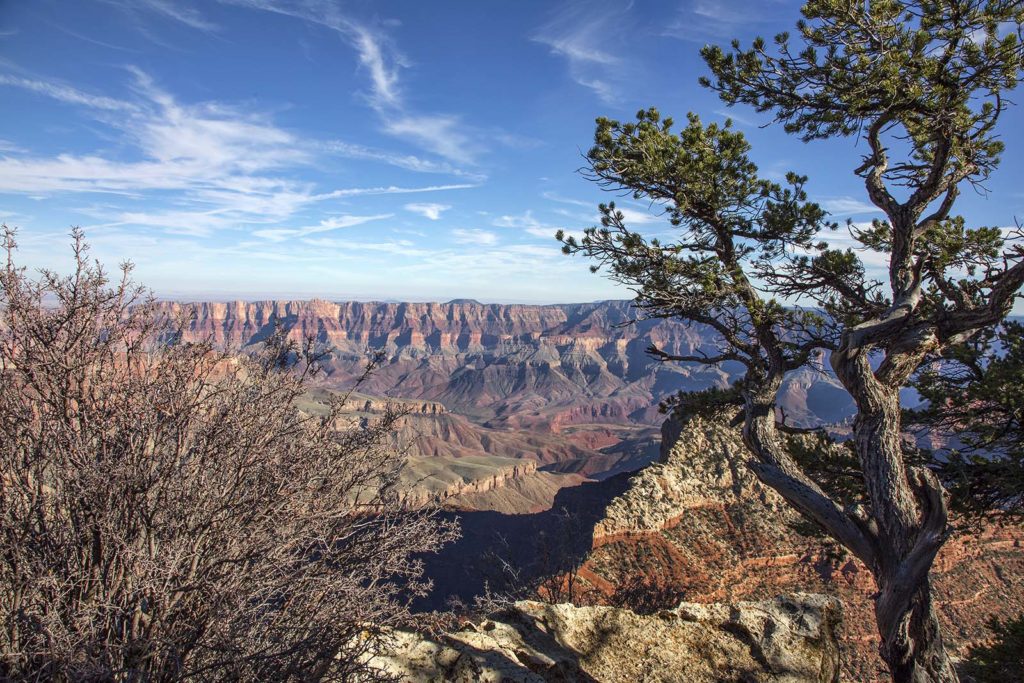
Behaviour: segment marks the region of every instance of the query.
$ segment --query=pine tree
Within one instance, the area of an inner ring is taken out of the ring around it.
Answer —
[[[744,371],[737,388],[743,407],[743,433],[755,475],[857,556],[871,570],[879,589],[874,607],[883,657],[896,681],[956,681],[932,602],[929,570],[950,532],[946,491],[934,472],[906,460],[899,391],[926,360],[1001,323],[1024,281],[1024,249],[1014,233],[990,227],[971,227],[952,211],[961,189],[983,183],[997,167],[1003,148],[995,128],[1022,73],[1024,6],[1019,0],[809,0],[795,36],[778,34],[772,47],[758,38],[749,49],[705,47],[701,53],[712,74],[700,81],[729,104],[743,103],[767,113],[800,141],[853,138],[865,152],[855,174],[863,180],[868,198],[885,215],[866,228],[847,226],[861,249],[882,255],[887,264],[885,280],[871,278],[858,251],[830,248],[826,236],[837,227],[822,208],[807,198],[804,176],[791,172],[781,184],[759,176],[744,136],[727,125],[704,124],[693,113],[679,132],[654,109],[639,112],[635,123],[599,118],[586,174],[595,181],[664,208],[679,237],[672,242],[650,240],[630,229],[614,204],[601,205],[602,222],[578,240],[560,233],[565,252],[589,255],[611,278],[634,289],[638,308],[647,316],[679,318],[705,325],[717,334],[717,350],[685,356],[651,349],[663,361],[740,364]],[[788,450],[777,420],[776,400],[785,375],[826,358],[856,405],[853,442],[867,495],[864,505],[844,505],[829,495]]]

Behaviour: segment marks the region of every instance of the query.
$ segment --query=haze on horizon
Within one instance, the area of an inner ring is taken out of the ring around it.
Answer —
[[[562,256],[552,234],[595,224],[597,202],[616,199],[631,224],[650,234],[670,234],[670,225],[647,205],[605,193],[578,175],[597,115],[629,120],[639,108],[654,106],[679,121],[691,110],[710,122],[731,118],[753,143],[753,157],[770,177],[792,170],[810,176],[809,191],[839,221],[867,222],[877,215],[852,172],[861,152],[848,140],[801,144],[748,108],[725,110],[714,95],[698,87],[700,45],[788,31],[801,3],[791,0],[585,2],[439,3],[308,0],[44,0],[0,5],[0,83],[6,108],[0,128],[0,220],[19,228],[20,263],[67,271],[69,226],[84,227],[95,256],[110,267],[127,258],[137,264],[136,277],[163,299],[321,298],[325,299],[555,303],[631,298],[630,292],[588,272],[587,262]],[[983,192],[965,192],[957,206],[973,225],[1009,225],[1024,214],[1024,196],[1016,181],[1024,172],[1024,111],[1012,108],[1000,125],[1008,153]],[[840,244],[852,242],[842,230],[829,238]]]

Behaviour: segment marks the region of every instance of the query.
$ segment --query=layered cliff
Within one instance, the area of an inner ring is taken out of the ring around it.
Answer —
[[[334,349],[327,363],[331,386],[346,387],[360,374],[370,349],[384,352],[385,361],[362,389],[371,394],[439,401],[450,410],[496,427],[558,432],[585,423],[659,425],[658,401],[677,391],[726,385],[737,368],[656,362],[644,351],[653,344],[672,353],[688,354],[713,348],[714,341],[707,328],[671,320],[650,320],[629,324],[636,314],[627,300],[542,306],[484,304],[463,300],[446,303],[331,302],[314,300],[216,303],[161,304],[166,315],[189,317],[185,336],[241,349],[266,339],[279,323],[295,338],[313,337]],[[837,413],[828,390],[815,393],[812,385],[829,379],[809,377],[794,387],[791,413],[812,418],[820,412]]]
[[[550,509],[557,493],[563,488],[577,486],[586,480],[582,475],[539,471],[536,460],[488,456],[469,455],[457,458],[409,456],[402,474],[406,503],[414,508],[437,504],[449,510],[492,511],[508,514],[523,514]]]
[[[661,460],[632,477],[625,492],[610,502],[594,527],[592,547],[579,573],[594,588],[610,598],[619,586],[643,581],[695,602],[759,599],[794,589],[834,594],[842,599],[846,616],[840,637],[847,655],[844,665],[847,680],[885,680],[884,668],[878,656],[871,597],[877,590],[867,569],[800,519],[775,492],[761,485],[743,464],[748,456],[738,430],[714,419],[692,418],[683,425],[671,425],[664,431],[671,440]],[[1011,617],[1024,613],[1024,532],[1017,527],[991,527],[952,538],[938,555],[933,574],[938,609],[954,652],[964,653],[968,645],[987,638],[986,622],[990,616]]]

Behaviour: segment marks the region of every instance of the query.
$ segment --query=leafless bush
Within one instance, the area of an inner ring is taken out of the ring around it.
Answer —
[[[669,610],[678,606],[685,599],[685,591],[668,580],[638,574],[624,577],[615,585],[614,590],[607,598],[607,604],[617,607],[626,608],[638,614],[653,614],[663,610]]]
[[[494,545],[481,556],[481,571],[485,579],[484,594],[475,596],[470,604],[458,598],[449,598],[448,607],[454,613],[474,617],[480,617],[504,610],[519,600],[533,600],[552,604],[571,603],[577,606],[599,604],[598,592],[581,579],[580,574],[585,552],[590,546],[589,532],[579,514],[562,507],[550,511],[544,524],[532,532],[528,540],[515,543],[498,533]]]
[[[370,424],[336,431],[339,403],[325,416],[306,416],[295,407],[319,358],[313,344],[297,345],[276,334],[256,357],[230,357],[207,344],[165,343],[169,322],[158,318],[145,292],[130,282],[128,264],[119,283],[110,283],[102,268],[89,260],[80,232],[74,232],[75,273],[65,278],[45,271],[35,281],[13,263],[14,234],[3,226],[7,262],[0,279],[0,679],[124,681],[233,680],[335,680],[374,675],[362,662],[384,626],[408,624],[407,599],[427,590],[414,554],[434,550],[458,533],[426,511],[404,510],[396,484],[403,457],[381,446],[400,414],[392,409]]]

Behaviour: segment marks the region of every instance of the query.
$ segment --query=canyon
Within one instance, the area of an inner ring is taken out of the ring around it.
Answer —
[[[462,538],[424,561],[435,590],[414,605],[425,611],[468,605],[481,596],[502,590],[577,604],[558,619],[580,622],[586,650],[596,617],[589,607],[631,607],[638,622],[615,611],[599,614],[641,627],[645,616],[679,608],[681,600],[713,611],[806,591],[840,599],[845,615],[833,633],[843,655],[837,665],[843,680],[884,680],[870,601],[876,590],[868,570],[805,522],[746,469],[743,442],[726,415],[666,419],[657,404],[675,392],[729,386],[739,368],[658,362],[645,351],[653,344],[672,354],[712,353],[715,342],[707,329],[670,320],[638,320],[627,301],[541,306],[483,304],[462,300],[446,303],[374,303],[309,301],[159,304],[166,316],[184,319],[184,338],[245,352],[282,327],[295,340],[312,338],[328,349],[323,372],[301,408],[314,414],[340,394],[347,394],[345,420],[372,420],[390,405],[405,413],[391,441],[410,455],[405,475],[410,504],[442,504],[446,516],[461,520]],[[934,584],[942,618],[957,656],[988,637],[988,617],[1013,617],[1024,612],[1024,534],[1017,525],[989,525],[958,531],[936,559]],[[450,634],[443,643],[408,639],[392,665],[415,680],[430,680],[510,666],[519,681],[565,673],[565,680],[584,680],[608,664],[563,647],[553,651],[523,624],[538,624],[538,607],[518,602],[511,619]],[[828,425],[836,433],[848,432],[849,398],[831,375],[804,369],[788,377],[780,398],[788,422],[799,426]],[[375,371],[356,387],[370,356],[380,356]]]
[[[261,343],[280,325],[297,342],[311,337],[329,351],[318,384],[310,396],[311,410],[335,393],[352,390],[371,356],[380,353],[379,365],[360,386],[351,410],[369,420],[388,400],[400,402],[409,413],[395,442],[408,447],[414,471],[427,476],[419,494],[424,500],[448,497],[453,507],[533,513],[549,505],[556,489],[587,479],[603,479],[641,467],[657,458],[662,420],[658,402],[678,392],[728,386],[740,367],[659,362],[646,352],[652,344],[672,354],[712,353],[715,341],[707,328],[666,319],[640,320],[628,300],[539,306],[487,304],[464,300],[441,303],[289,301],[159,303],[160,311],[169,319],[182,321],[183,340],[207,340],[222,348],[244,351]],[[834,422],[850,412],[847,396],[826,373],[795,373],[782,392],[786,415],[795,425]],[[534,460],[538,468],[515,468],[495,457]],[[450,465],[469,456],[477,458],[476,467],[440,467],[444,457]],[[490,502],[481,489],[506,488]]]

